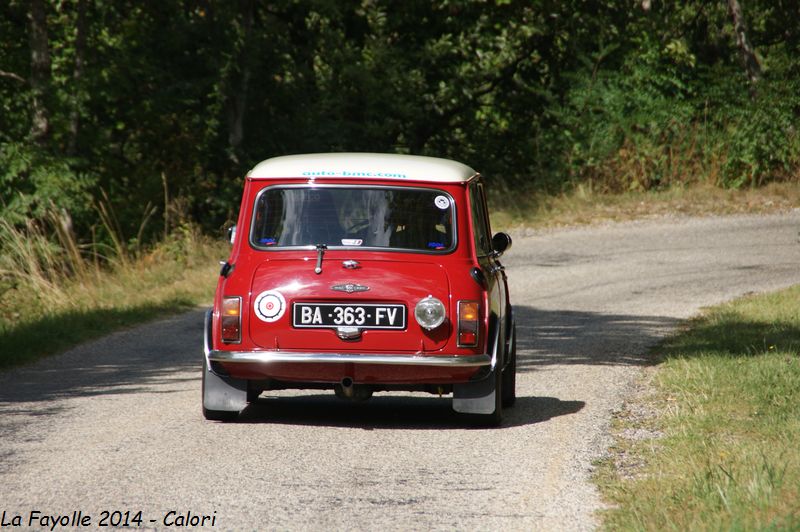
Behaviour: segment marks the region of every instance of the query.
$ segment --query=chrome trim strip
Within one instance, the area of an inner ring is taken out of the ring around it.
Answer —
[[[330,245],[327,249],[354,251],[375,251],[397,253],[411,253],[429,255],[450,255],[458,248],[458,212],[456,202],[450,193],[437,187],[437,185],[448,183],[427,182],[421,185],[390,185],[382,183],[350,185],[346,184],[317,183],[312,180],[306,183],[280,183],[267,185],[258,192],[250,208],[251,221],[249,230],[248,241],[251,248],[259,251],[276,252],[287,251],[310,250],[316,251],[316,247],[312,245],[284,246],[260,246],[253,242],[258,204],[261,196],[271,189],[318,188],[347,189],[349,188],[411,190],[433,191],[446,196],[450,199],[450,208],[452,212],[452,239],[451,246],[444,250],[423,250],[419,249],[367,246],[348,246]],[[296,179],[296,177],[289,177],[288,179]],[[474,176],[481,176],[477,172]]]
[[[470,355],[435,355],[403,354],[383,354],[333,353],[294,352],[284,351],[225,351],[215,350],[209,352],[208,360],[219,362],[254,363],[349,363],[385,365],[435,366],[440,367],[473,367],[488,366],[492,364],[492,357],[486,354]]]
[[[206,311],[204,318],[204,344],[203,348],[205,362],[209,372],[211,369],[209,357],[211,352],[211,338],[212,318],[213,310],[210,309]]]

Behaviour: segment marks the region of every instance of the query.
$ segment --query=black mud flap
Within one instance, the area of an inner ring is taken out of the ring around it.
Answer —
[[[498,359],[499,335],[495,332],[492,347],[492,370],[485,377],[480,380],[464,383],[454,384],[452,404],[454,411],[467,414],[479,414],[486,415],[495,414],[499,404],[497,396],[500,380],[497,374],[502,371],[500,365],[502,361]]]
[[[203,410],[210,412],[239,412],[247,406],[247,381],[218,375],[212,371],[210,362],[208,358],[211,347],[210,335],[211,331],[211,311],[207,311],[205,321],[203,378],[202,382]]]
[[[247,404],[247,380],[242,380],[219,376],[209,370],[207,363],[204,368],[203,385],[203,408],[208,411],[229,412],[238,412],[245,408]]]
[[[495,368],[488,376],[481,380],[467,383],[455,384],[453,390],[452,406],[455,411],[460,413],[475,414],[490,414],[494,413],[496,406],[496,379],[494,375]]]

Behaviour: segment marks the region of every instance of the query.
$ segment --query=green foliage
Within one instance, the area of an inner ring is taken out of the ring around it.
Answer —
[[[203,0],[160,2],[65,0],[45,3],[51,71],[41,96],[31,88],[30,2],[13,0],[0,6],[0,215],[18,225],[24,218],[40,218],[51,203],[72,216],[81,243],[105,229],[93,205],[103,199],[117,216],[120,233],[136,236],[139,247],[169,232],[177,222],[167,211],[174,200],[181,200],[185,217],[212,231],[234,218],[243,174],[257,161],[279,154],[318,151],[389,151],[445,156],[466,161],[485,172],[496,188],[562,191],[588,180],[596,190],[645,190],[698,181],[736,188],[796,177],[799,153],[797,131],[800,66],[800,19],[790,3],[754,0],[743,5],[750,38],[764,71],[758,86],[751,86],[742,67],[726,1],[650,2],[650,8],[607,0],[531,1],[425,0],[278,0],[274,2]],[[30,137],[34,101],[48,110],[50,133],[44,138]]]
[[[724,185],[736,188],[744,185],[758,186],[774,180],[783,180],[797,175],[797,171],[800,166],[800,133],[797,129],[797,118],[800,114],[800,84],[795,80],[782,81],[766,84],[762,87],[755,101],[743,102],[741,107],[731,111],[731,118],[726,128],[729,150],[724,169]]]
[[[727,24],[727,14],[720,4],[703,6],[686,3],[671,10],[655,7],[648,16],[627,21],[619,33],[630,38],[621,48],[619,42],[584,61],[594,65],[590,75],[586,69],[575,73],[565,103],[558,111],[568,142],[566,163],[571,177],[578,180],[590,179],[603,188],[614,190],[661,188],[679,183],[705,182],[735,188],[745,185],[761,185],[773,180],[795,176],[800,151],[794,126],[799,110],[794,81],[787,81],[787,72],[770,71],[756,88],[748,87],[737,61],[737,51]],[[769,52],[784,62],[791,49],[780,40]],[[616,56],[619,62],[614,68],[602,68]],[[629,49],[621,56],[620,49]]]
[[[0,206],[3,220],[18,224],[28,219],[44,219],[53,208],[69,212],[78,222],[87,222],[91,215],[91,192],[96,180],[90,174],[82,173],[75,169],[68,159],[56,157],[23,143],[0,143]]]

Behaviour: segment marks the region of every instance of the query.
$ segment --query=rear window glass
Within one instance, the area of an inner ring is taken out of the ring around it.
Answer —
[[[454,208],[451,196],[440,190],[419,188],[375,187],[270,187],[262,191],[256,201],[251,234],[251,245],[266,249],[324,244],[330,247],[351,247],[405,249],[433,252],[446,252],[454,247]]]

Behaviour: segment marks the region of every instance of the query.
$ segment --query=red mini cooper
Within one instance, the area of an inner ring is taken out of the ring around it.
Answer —
[[[498,259],[512,244],[507,233],[491,235],[484,188],[480,175],[465,164],[443,159],[407,155],[337,153],[276,157],[260,163],[247,174],[237,225],[231,230],[232,252],[221,268],[213,309],[206,315],[205,356],[202,386],[204,417],[214,420],[230,420],[265,390],[302,389],[332,389],[340,398],[362,400],[376,392],[413,391],[453,395],[453,409],[495,426],[501,422],[502,409],[515,403],[515,328],[504,269]]]

